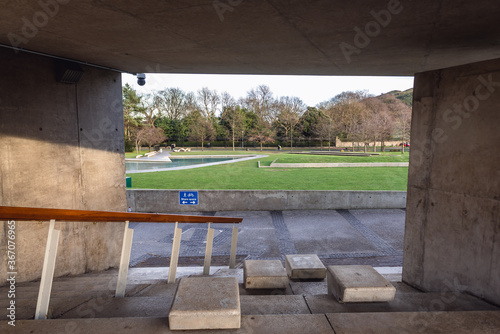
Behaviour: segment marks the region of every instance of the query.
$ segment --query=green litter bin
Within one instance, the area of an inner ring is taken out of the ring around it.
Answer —
[[[131,188],[132,186],[132,182],[131,177],[126,177],[126,188]]]

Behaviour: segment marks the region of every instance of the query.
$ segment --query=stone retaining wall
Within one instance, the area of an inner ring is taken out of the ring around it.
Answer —
[[[199,205],[179,205],[179,190],[127,190],[128,206],[135,212],[156,212],[160,213],[179,212],[233,211],[285,210],[309,210],[332,209],[390,209],[406,207],[406,191],[305,191],[283,190],[276,191],[262,190],[199,190]]]

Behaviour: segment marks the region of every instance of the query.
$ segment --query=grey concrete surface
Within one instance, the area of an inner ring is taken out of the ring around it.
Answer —
[[[304,191],[282,190],[277,191],[269,190],[198,190],[199,196],[199,205],[179,205],[179,190],[128,189],[127,194],[127,204],[134,212],[173,212],[219,211],[294,210],[356,209],[383,209],[406,208],[406,192],[402,191]]]
[[[293,255],[285,255],[285,267],[289,278],[294,279],[318,279],[320,280],[326,278],[326,268],[316,254],[297,254]]]
[[[280,260],[245,260],[243,266],[244,284],[246,289],[286,289],[288,284],[288,278],[285,269]]]
[[[179,333],[179,331],[171,331],[168,327],[168,318],[164,317],[158,318],[121,318],[85,319],[60,319],[39,321],[33,320],[26,320],[18,321],[15,327],[10,326],[4,321],[0,321],[0,332],[7,334],[16,334],[20,333],[42,334],[65,333],[73,331],[84,333],[112,334],[117,333],[133,333],[142,334],[159,333],[172,334]],[[325,315],[313,314],[288,314],[286,315],[242,315],[241,320],[241,329],[226,329],[222,333],[233,334],[245,334],[249,333],[260,334],[302,334],[306,333],[315,334],[335,334]],[[194,330],[188,332],[194,334],[220,334],[222,330]]]
[[[56,80],[57,63],[52,59],[10,51],[0,47],[0,93],[0,205],[11,206],[90,210],[126,211],[125,184],[123,118],[120,73],[84,66],[84,74],[78,84],[64,84]],[[121,224],[108,223],[100,224],[88,223],[56,222],[56,229],[61,230],[55,276],[82,273],[89,270],[103,270],[118,264],[123,230]],[[16,223],[16,269],[18,282],[36,279],[41,275],[49,222],[20,222]],[[7,264],[7,248],[6,225],[0,221],[0,262]],[[5,284],[7,265],[0,265],[0,284]]]
[[[327,266],[327,278],[328,294],[332,295],[341,303],[370,302],[388,302],[393,300],[396,292],[395,287],[385,278],[375,270],[372,266],[360,265],[351,265],[347,266]]]
[[[403,292],[398,291],[395,296],[394,300],[387,302],[365,303],[339,303],[333,296],[321,294],[315,295],[306,295],[305,299],[312,313],[341,313],[345,314],[350,313],[407,312],[435,312],[444,311],[449,312],[472,311],[478,310],[487,311],[495,310],[500,311],[499,308],[475,297],[468,295],[455,292],[436,292],[432,293],[412,292]],[[405,288],[409,287],[406,284]]]
[[[373,0],[336,3],[329,0],[288,2],[284,0],[226,1],[215,2],[195,0],[187,3],[172,1],[151,0],[145,5],[114,0],[104,2],[88,0],[75,1],[55,0],[47,5],[31,2],[26,3],[6,2],[0,15],[0,43],[118,69],[126,72],[287,74],[334,75],[412,75],[419,72],[490,59],[498,57],[498,33],[495,29],[500,13],[497,2],[488,0],[438,2],[434,0],[406,1]]]
[[[500,327],[500,321],[499,312],[495,311],[478,311],[474,312],[439,312],[427,313],[423,312],[405,313],[337,314],[327,314],[328,319],[335,330],[336,334],[373,334],[377,333],[392,334],[410,333],[457,334],[497,334]]]
[[[222,329],[236,329],[241,327],[241,311],[238,284],[238,280],[233,277],[186,277],[181,279],[178,285],[170,311],[168,315],[169,321],[169,329],[174,330]]]
[[[324,210],[302,211],[259,211],[215,212],[209,213],[220,216],[242,217],[243,221],[239,226],[237,255],[242,259],[266,259],[281,260],[284,265],[285,254],[316,254],[326,264],[342,264],[344,260],[351,264],[370,264],[379,268],[380,264],[393,266],[402,266],[405,211],[398,209],[393,210]],[[173,224],[159,224],[131,223],[130,227],[134,229],[134,237],[131,258],[131,266],[143,266],[152,260],[156,266],[168,266],[173,236]],[[207,226],[198,224],[178,224],[183,230],[181,242],[180,260],[181,264],[185,258],[197,258],[201,260],[204,255]],[[214,232],[213,257],[226,257],[228,262],[231,240],[232,227],[221,224],[213,224]],[[359,263],[360,259],[368,262]],[[385,258],[388,262],[384,263]]]
[[[500,144],[500,114],[497,109],[500,104],[500,60],[418,74],[415,78],[415,85],[412,127],[412,146],[410,157],[405,243],[404,280],[427,291],[435,291],[447,289],[465,291],[500,305]]]

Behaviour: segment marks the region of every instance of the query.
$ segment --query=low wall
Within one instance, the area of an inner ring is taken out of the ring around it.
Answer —
[[[393,209],[406,207],[406,191],[298,191],[234,190],[199,190],[199,205],[179,205],[179,190],[127,190],[127,203],[133,212],[155,212],[160,213],[179,212],[229,211],[291,210],[347,209]]]

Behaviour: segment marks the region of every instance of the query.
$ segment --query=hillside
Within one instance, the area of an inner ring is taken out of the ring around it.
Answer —
[[[404,91],[395,90],[387,93],[385,94],[389,94],[394,96],[398,99],[402,101],[409,106],[412,107],[413,95],[413,88],[411,88]]]

